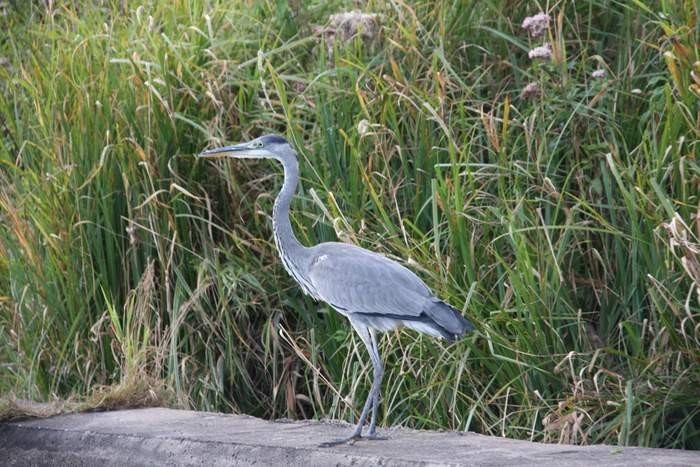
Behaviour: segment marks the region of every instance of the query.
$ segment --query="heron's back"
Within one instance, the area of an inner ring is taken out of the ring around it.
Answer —
[[[437,337],[442,337],[452,341],[474,328],[456,309],[436,297],[418,276],[400,264],[381,255],[349,244],[329,242],[313,247],[307,273],[307,277],[313,286],[315,295],[328,303],[339,312],[349,317],[352,321],[384,332],[403,326]]]

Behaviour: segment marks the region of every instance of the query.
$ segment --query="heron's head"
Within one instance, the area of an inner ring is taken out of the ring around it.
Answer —
[[[276,159],[283,162],[291,157],[296,159],[296,154],[285,138],[279,135],[271,134],[259,137],[248,142],[207,150],[198,155],[202,158],[220,158],[224,157],[254,159],[264,158],[269,159]]]

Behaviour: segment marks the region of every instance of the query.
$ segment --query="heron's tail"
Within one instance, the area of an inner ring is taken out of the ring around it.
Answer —
[[[459,311],[450,305],[438,299],[434,299],[431,304],[425,311],[425,315],[431,319],[434,324],[434,328],[445,338],[450,341],[454,341],[463,335],[467,332],[475,331],[472,323],[463,317]]]

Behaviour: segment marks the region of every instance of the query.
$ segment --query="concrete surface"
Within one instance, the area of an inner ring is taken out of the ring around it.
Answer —
[[[533,443],[467,433],[422,431],[395,428],[379,432],[391,438],[384,441],[366,441],[330,448],[318,448],[319,442],[347,436],[351,427],[347,424],[310,421],[296,422],[270,422],[246,416],[152,408],[146,409],[64,415],[51,418],[0,424],[0,465],[120,465],[239,465],[314,466],[329,465],[440,466],[444,465],[539,466],[700,466],[700,452],[673,450],[595,446],[583,447]]]

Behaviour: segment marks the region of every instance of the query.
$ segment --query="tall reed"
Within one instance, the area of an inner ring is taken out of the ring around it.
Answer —
[[[380,342],[387,367],[380,424],[464,430],[541,441],[700,448],[700,221],[698,10],[692,1],[623,2],[599,0],[557,2],[544,38],[529,37],[519,24],[538,10],[532,2],[370,1],[364,7],[382,27],[348,40],[328,22],[329,15],[352,9],[351,2],[97,0],[89,3],[11,2],[0,19],[0,77],[0,392],[41,400],[88,396],[97,386],[121,383],[138,374],[162,382],[180,403],[196,409],[244,412],[263,417],[329,417],[352,420],[368,388],[367,356],[343,317],[303,296],[277,260],[268,217],[281,172],[275,164],[202,163],[191,157],[203,148],[272,131],[284,133],[300,151],[304,186],[293,206],[296,233],[308,244],[340,238],[406,262],[441,296],[465,312],[480,332],[453,345],[405,331],[389,333]],[[527,52],[545,41],[552,45],[550,60],[532,61]]]

